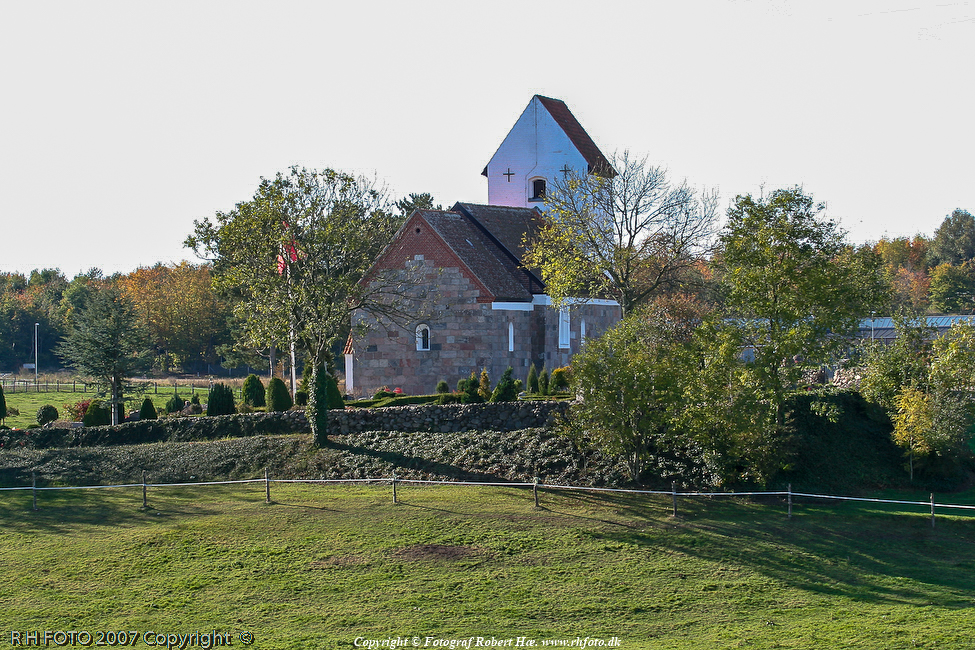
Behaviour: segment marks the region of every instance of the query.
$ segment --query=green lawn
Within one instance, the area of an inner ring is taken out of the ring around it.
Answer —
[[[16,408],[21,414],[7,417],[4,424],[12,428],[23,428],[37,424],[36,413],[41,406],[48,404],[57,408],[62,419],[68,419],[64,404],[73,404],[98,397],[93,391],[81,392],[79,383],[79,390],[75,392],[68,391],[34,392],[19,392],[13,393],[6,390],[4,394],[7,406]],[[141,405],[142,399],[146,396],[151,398],[155,407],[160,410],[174,393],[173,387],[160,385],[155,393],[151,388],[143,395],[126,401],[126,411],[137,410]],[[180,386],[179,393],[185,401],[189,401],[193,393],[190,388]],[[201,400],[206,403],[207,389],[196,388],[195,392]]]
[[[781,502],[755,503],[717,499],[681,499],[679,518],[670,517],[670,498],[542,491],[542,508],[534,509],[530,489],[401,485],[396,505],[389,486],[272,484],[272,504],[266,504],[261,483],[220,487],[150,489],[149,509],[142,511],[140,489],[42,492],[34,513],[29,491],[0,491],[1,631],[52,630],[131,630],[169,634],[201,632],[253,633],[255,648],[354,648],[357,640],[417,639],[421,647],[449,647],[449,641],[475,638],[536,641],[619,638],[621,648],[972,648],[975,637],[975,518],[940,515],[933,530],[925,510],[879,505],[799,503],[790,521]]]

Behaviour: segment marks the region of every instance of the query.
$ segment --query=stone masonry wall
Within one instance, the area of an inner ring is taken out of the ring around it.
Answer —
[[[7,430],[0,432],[0,446],[8,448],[22,445],[37,448],[102,446],[172,441],[189,441],[310,432],[308,422],[302,410],[293,410],[279,413],[260,413],[207,417],[169,418],[128,423],[115,426],[85,427],[69,429],[43,428],[24,430]],[[512,431],[550,425],[555,417],[568,411],[568,403],[563,401],[521,401],[497,403],[458,405],[419,405],[370,409],[349,408],[329,411],[329,435],[341,435],[368,431],[441,432],[445,433],[475,430]]]

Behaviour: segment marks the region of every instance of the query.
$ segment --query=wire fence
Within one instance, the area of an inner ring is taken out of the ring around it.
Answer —
[[[38,511],[38,494],[50,491],[132,488],[141,488],[143,509],[148,507],[148,489],[153,488],[178,488],[242,484],[263,484],[266,502],[271,503],[271,484],[390,484],[392,503],[398,503],[397,487],[402,484],[520,488],[531,488],[535,507],[541,507],[540,493],[566,491],[664,496],[672,499],[672,515],[677,518],[679,499],[730,497],[736,498],[771,497],[785,498],[788,519],[793,518],[793,506],[799,498],[841,502],[856,502],[913,506],[929,510],[931,526],[935,527],[937,509],[962,511],[963,515],[975,510],[975,505],[937,503],[932,492],[928,501],[917,501],[819,494],[793,491],[790,484],[787,490],[771,491],[728,492],[678,491],[675,484],[670,490],[644,490],[546,484],[536,479],[531,482],[485,482],[445,481],[398,478],[395,473],[390,477],[355,479],[272,479],[266,469],[262,478],[216,481],[169,483],[149,483],[144,471],[141,483],[109,485],[63,486],[50,486],[38,487],[36,474],[32,472],[32,486],[0,487],[0,492],[21,491],[31,490],[33,499],[33,510]]]

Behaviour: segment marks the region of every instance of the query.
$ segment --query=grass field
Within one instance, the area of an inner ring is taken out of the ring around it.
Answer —
[[[49,404],[57,408],[61,417],[68,419],[63,404],[74,404],[78,402],[96,398],[97,394],[90,390],[86,393],[81,391],[79,383],[79,390],[75,392],[69,391],[33,392],[5,392],[5,399],[8,407],[13,407],[20,411],[19,415],[7,417],[4,423],[11,428],[23,428],[37,424],[36,413],[41,406]],[[151,387],[144,395],[126,402],[126,410],[138,410],[143,398],[147,396],[151,398],[155,407],[160,410],[175,391],[172,386],[159,385],[156,393]],[[177,392],[188,402],[194,391],[188,386],[180,386]],[[205,403],[207,396],[207,389],[197,387],[195,392]]]
[[[925,511],[888,505],[798,504],[790,521],[782,503],[684,499],[677,518],[671,517],[669,499],[634,495],[542,492],[542,508],[534,508],[530,490],[512,488],[400,486],[398,504],[392,504],[390,486],[272,485],[272,504],[265,504],[262,483],[232,486],[152,489],[147,510],[142,510],[140,489],[41,492],[38,512],[32,510],[30,492],[0,492],[0,565],[5,569],[0,596],[0,644],[7,645],[11,631],[46,630],[128,631],[180,634],[197,632],[252,633],[254,648],[343,648],[392,639],[436,648],[471,639],[536,642],[618,639],[620,648],[975,648],[975,518],[940,515],[933,530]]]

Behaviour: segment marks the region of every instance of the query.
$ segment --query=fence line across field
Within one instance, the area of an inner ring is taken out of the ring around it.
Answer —
[[[11,394],[24,393],[81,392],[86,393],[91,392],[96,393],[103,387],[99,384],[75,380],[70,381],[38,382],[31,380],[22,380],[0,379],[0,387],[3,391]],[[143,388],[142,393],[163,394],[161,395],[176,394],[182,391],[194,394],[198,391],[206,393],[216,381],[206,381],[203,385],[197,386],[195,382],[164,384],[153,381],[137,381]],[[241,393],[241,387],[231,387],[238,397]]]
[[[935,509],[975,510],[975,505],[936,503],[932,492],[929,501],[916,501],[795,492],[790,484],[787,491],[705,492],[699,491],[679,492],[674,484],[671,490],[643,490],[560,485],[541,483],[537,477],[533,482],[502,482],[440,481],[424,479],[405,479],[397,477],[395,473],[390,477],[351,479],[271,479],[266,468],[264,478],[174,483],[149,483],[145,471],[142,482],[112,485],[66,486],[37,487],[36,473],[32,473],[32,486],[0,487],[0,491],[22,491],[31,490],[33,495],[33,509],[38,510],[37,493],[46,491],[121,488],[142,488],[143,507],[148,507],[147,492],[149,488],[186,487],[264,483],[266,503],[271,503],[271,483],[333,484],[340,483],[387,483],[392,485],[392,502],[397,504],[397,485],[404,483],[426,485],[532,488],[535,506],[540,506],[539,490],[562,491],[576,491],[671,496],[673,501],[673,515],[678,516],[678,498],[713,497],[787,497],[788,517],[792,519],[794,498],[800,498],[930,507],[931,527],[935,526]]]

